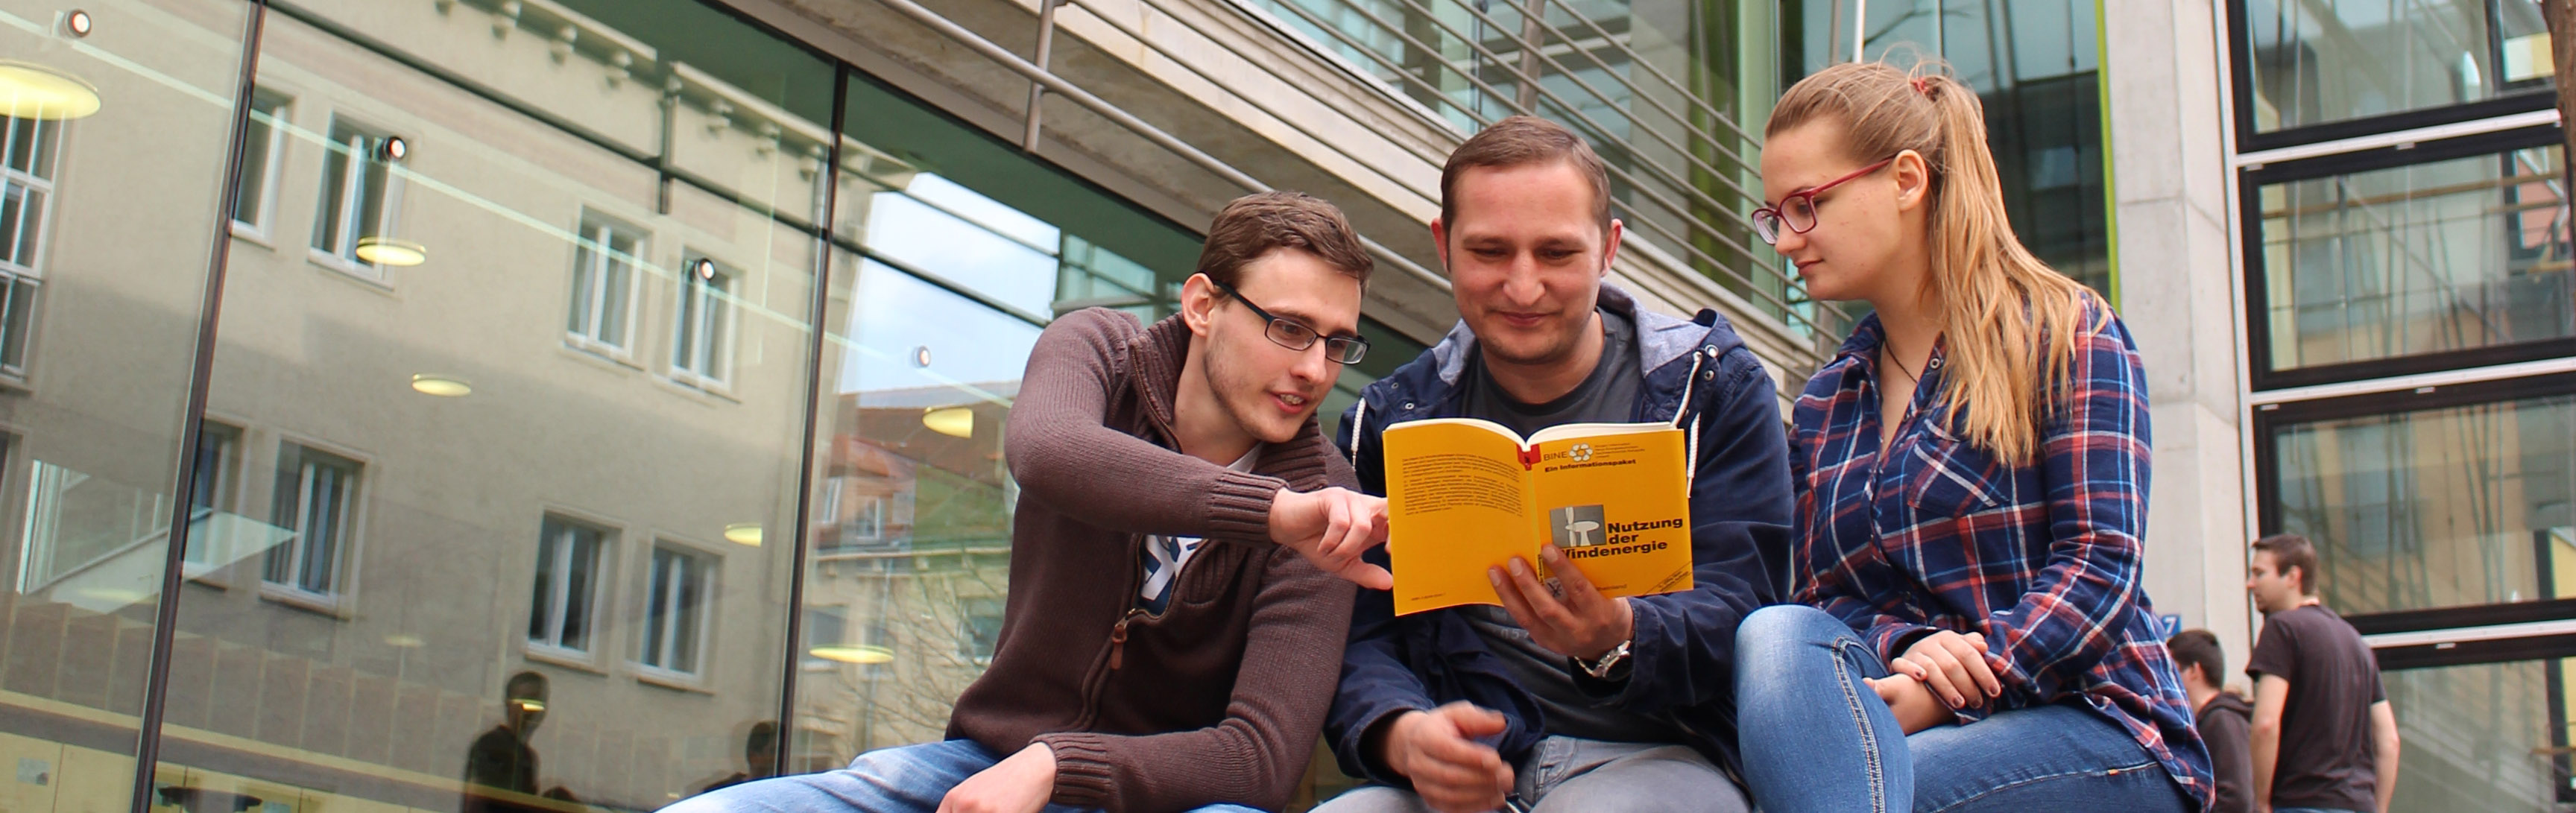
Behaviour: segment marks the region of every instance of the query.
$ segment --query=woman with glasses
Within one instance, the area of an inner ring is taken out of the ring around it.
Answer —
[[[1947,76],[1872,64],[1838,64],[1797,83],[1773,109],[1761,162],[1766,205],[1753,216],[1756,232],[1793,263],[1813,297],[1866,303],[1871,311],[1796,401],[1791,455],[1798,523],[1788,585],[1797,604],[1761,609],[1739,627],[1736,685],[1746,780],[1765,811],[2195,811],[2211,793],[2209,761],[2140,581],[2150,444],[2145,380],[2131,336],[2106,302],[2031,256],[2009,227],[1977,93]]]

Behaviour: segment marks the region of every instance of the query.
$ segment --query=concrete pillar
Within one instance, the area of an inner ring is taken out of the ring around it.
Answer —
[[[2217,4],[2203,0],[2135,0],[2103,3],[2105,81],[2108,85],[2121,311],[2139,343],[2149,381],[2154,437],[2154,464],[2146,543],[2145,584],[2159,614],[2179,615],[2184,627],[2204,627],[2218,633],[2229,655],[2229,671],[2240,674],[2252,638],[2252,619],[2241,587],[2246,545],[2243,378],[2238,355],[2244,325],[2237,310],[2225,126],[2227,82],[2221,71]]]

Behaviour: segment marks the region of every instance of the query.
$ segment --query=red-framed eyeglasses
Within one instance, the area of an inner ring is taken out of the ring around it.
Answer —
[[[1792,232],[1803,234],[1813,229],[1817,223],[1816,216],[1817,196],[1841,184],[1870,174],[1891,164],[1897,156],[1892,156],[1815,187],[1788,195],[1776,206],[1766,206],[1754,211],[1750,217],[1757,235],[1767,244],[1775,244],[1783,226]]]

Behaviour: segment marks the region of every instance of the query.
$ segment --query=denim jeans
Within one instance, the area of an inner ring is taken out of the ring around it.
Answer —
[[[1700,813],[1743,813],[1750,808],[1743,790],[1696,750],[1681,745],[1607,742],[1550,735],[1515,770],[1515,789],[1510,800],[1533,813],[1590,813],[1594,811]],[[1349,790],[1317,807],[1312,813],[1431,813],[1420,797],[1411,791],[1379,784]]]
[[[968,739],[882,749],[860,755],[846,768],[828,772],[770,778],[729,787],[685,799],[663,809],[662,813],[935,813],[945,795],[958,784],[999,762],[1002,757]],[[1259,813],[1256,808],[1221,804],[1198,808],[1192,813]],[[1049,804],[1042,813],[1081,813],[1081,809]]]
[[[1850,628],[1824,611],[1801,605],[1765,607],[1747,618],[1738,629],[1739,736],[1752,795],[1767,813],[2008,811],[2186,813],[2196,809],[2153,756],[2124,729],[2079,704],[2060,704],[2001,711],[1969,724],[1939,726],[1905,736],[1888,707],[1862,679],[1886,677],[1888,668]]]

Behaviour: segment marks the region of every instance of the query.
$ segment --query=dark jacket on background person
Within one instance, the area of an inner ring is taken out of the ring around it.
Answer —
[[[1225,802],[1280,809],[1302,777],[1331,695],[1354,588],[1268,539],[1269,506],[1282,485],[1304,491],[1354,483],[1350,468],[1328,447],[1311,419],[1289,443],[1263,445],[1252,473],[1175,454],[1174,399],[1191,335],[1176,315],[1148,327],[1120,312],[1092,308],[1059,317],[1038,337],[1007,425],[1007,460],[1023,492],[1014,516],[1008,599],[991,666],[959,698],[947,732],[1008,756],[1037,741],[1049,744],[1058,767],[1054,803],[1119,811],[1172,811]],[[1138,607],[1146,534],[1193,536],[1210,540],[1184,566],[1165,612],[1150,615]]]
[[[2209,750],[2212,759],[2216,799],[2206,813],[2249,813],[2253,809],[2251,786],[2253,770],[2250,749],[2250,724],[2251,706],[2247,700],[2231,692],[2221,692],[2196,713],[2195,724]]]
[[[1578,671],[1573,680],[1586,693],[1630,711],[1670,716],[1690,736],[1688,744],[1731,772],[1739,772],[1733,693],[1734,630],[1745,615],[1778,599],[1775,573],[1787,557],[1791,499],[1786,437],[1773,381],[1722,315],[1703,309],[1692,321],[1644,311],[1624,292],[1604,284],[1598,306],[1627,317],[1635,324],[1644,382],[1631,419],[1682,426],[1694,466],[1690,490],[1694,587],[1689,591],[1632,598],[1634,626],[1630,673],[1624,684],[1598,681]],[[1388,591],[1361,591],[1326,733],[1345,772],[1403,788],[1410,783],[1364,751],[1369,730],[1401,713],[1463,700],[1504,714],[1508,725],[1496,746],[1508,764],[1518,764],[1546,734],[1541,709],[1457,607],[1396,617]],[[1461,323],[1441,343],[1364,390],[1361,402],[1346,413],[1336,445],[1353,455],[1365,492],[1384,495],[1382,429],[1390,424],[1459,415],[1462,373],[1475,355],[1475,336]],[[1371,561],[1387,563],[1383,547],[1368,554]]]

